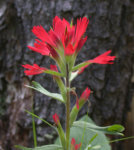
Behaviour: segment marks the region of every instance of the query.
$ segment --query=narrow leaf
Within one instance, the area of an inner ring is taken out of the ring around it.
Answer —
[[[55,127],[45,120],[41,118],[33,113],[28,111],[29,110],[25,110],[28,114],[32,115],[32,116],[37,118],[43,122],[57,131],[57,129]]]
[[[97,136],[98,136],[98,133],[97,133],[90,139],[89,143],[90,145]]]
[[[81,68],[86,66],[87,65],[91,64],[91,63],[86,61],[86,62],[81,63],[77,65],[72,68],[72,71],[75,71]]]
[[[15,148],[22,150],[33,150],[33,148],[29,148],[18,145],[15,145]]]
[[[66,100],[66,89],[64,84],[61,78],[60,77],[56,77],[55,79],[57,83],[60,90],[60,92],[64,100],[65,102]]]
[[[79,71],[76,71],[71,73],[70,82],[76,77],[77,77]]]
[[[125,140],[134,139],[134,136],[129,136],[131,137],[126,137],[122,138],[109,141],[109,143],[112,143]]]
[[[89,145],[85,150],[100,150],[101,146],[102,145],[97,145],[93,146]]]
[[[33,115],[32,117],[32,121],[33,133],[34,143],[34,147],[37,147],[37,139],[36,132],[35,119]],[[32,113],[34,113],[34,109],[32,105]]]
[[[52,70],[47,69],[47,70],[44,71],[45,73],[57,76],[59,76],[63,77],[63,74]]]
[[[96,145],[94,146],[88,145],[85,150],[98,150],[96,149],[100,150],[101,146],[102,145]]]
[[[91,129],[95,131],[99,131],[103,132],[107,134],[111,134],[122,135],[124,134],[120,133],[120,132],[124,131],[124,127],[120,125],[117,125],[119,124],[104,127],[100,127],[91,123],[90,123],[83,121],[77,121],[73,123],[73,126],[83,128],[85,127],[85,123],[86,125],[86,129]]]
[[[61,94],[56,93],[52,93],[43,88],[40,84],[34,81],[32,82],[33,86],[26,85],[26,87],[28,87],[38,91],[45,95],[50,97],[54,99],[56,99],[62,102],[63,103],[65,103],[63,99]]]
[[[57,128],[58,132],[61,142],[63,148],[65,149],[66,145],[66,143],[65,134],[61,125],[60,123]]]

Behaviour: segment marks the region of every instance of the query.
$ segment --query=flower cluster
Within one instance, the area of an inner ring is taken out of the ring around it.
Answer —
[[[41,26],[34,26],[32,30],[32,31],[38,39],[35,39],[35,41],[34,46],[28,46],[28,48],[43,55],[49,56],[56,61],[57,64],[61,72],[65,75],[65,64],[67,63],[69,64],[69,68],[70,70],[73,68],[75,61],[77,55],[80,50],[86,41],[88,36],[84,37],[84,36],[89,20],[85,17],[78,19],[77,20],[77,24],[73,26],[73,20],[70,25],[70,23],[64,19],[62,21],[57,15],[53,20],[53,28],[51,28],[47,33],[46,30]],[[112,64],[114,59],[115,59],[115,56],[109,56],[107,55],[111,53],[111,49],[103,54],[91,60],[86,61],[85,65],[80,68],[78,68],[78,72],[79,74],[83,72],[83,71],[88,65],[92,63],[105,64]],[[27,75],[33,75],[42,73],[49,69],[44,68],[40,67],[36,64],[32,66],[27,64],[22,66],[25,68],[30,70],[24,72]]]
[[[89,22],[89,20],[85,17],[78,19],[76,24],[74,25],[72,20],[70,23],[64,19],[61,20],[57,15],[53,20],[53,26],[48,32],[41,26],[34,26],[32,31],[37,38],[35,41],[34,46],[28,46],[29,49],[38,53],[42,55],[48,56],[53,59],[56,63],[56,65],[50,65],[50,69],[44,68],[45,67],[40,67],[36,64],[30,65],[28,64],[22,65],[26,70],[24,71],[26,75],[34,75],[43,73],[47,73],[53,76],[53,78],[57,83],[60,90],[60,94],[58,93],[53,93],[49,92],[45,89],[39,84],[34,82],[36,87],[30,87],[50,97],[60,101],[64,103],[66,108],[66,135],[60,123],[59,116],[55,113],[53,117],[54,122],[58,131],[63,150],[69,150],[71,146],[71,150],[77,150],[81,147],[81,143],[79,144],[74,144],[76,143],[74,138],[72,138],[71,145],[69,140],[70,138],[70,129],[77,117],[79,111],[89,98],[91,92],[89,88],[87,87],[79,98],[78,98],[76,93],[74,89],[70,87],[72,80],[78,75],[83,72],[86,67],[93,63],[102,64],[112,64],[116,56],[109,56],[111,50],[108,51],[100,55],[93,59],[85,61],[75,66],[75,63],[78,53],[86,41],[88,36],[84,36]],[[70,94],[71,90],[76,96],[76,103],[70,111]]]

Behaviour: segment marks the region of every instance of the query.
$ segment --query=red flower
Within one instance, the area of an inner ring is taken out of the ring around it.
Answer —
[[[77,24],[75,37],[75,41],[79,41],[86,31],[87,26],[89,22],[89,20],[85,17],[81,18],[83,19],[79,18],[81,19],[77,19]]]
[[[81,99],[85,100],[85,102],[88,98],[90,94],[91,90],[87,87],[83,93],[82,94],[80,98]]]
[[[41,40],[36,39],[36,42],[34,43],[34,47],[30,46],[27,47],[32,50],[42,54],[43,55],[45,55],[49,56],[50,52],[50,51],[47,47],[46,43],[39,41]]]
[[[47,69],[43,67],[39,67],[37,64],[33,64],[33,66],[28,64],[24,65],[21,65],[25,68],[30,70],[26,70],[23,72],[27,75],[33,75],[42,73],[47,70]]]
[[[50,69],[54,71],[58,72],[58,69],[56,65],[50,65]]]
[[[79,74],[81,74],[84,70],[85,68],[89,66],[89,65],[90,64],[92,63],[105,64],[113,64],[114,62],[113,61],[115,60],[116,56],[109,56],[107,55],[111,53],[111,50],[108,51],[102,54],[91,60],[86,61],[88,62],[89,64],[88,65],[85,66],[79,69]]]
[[[105,64],[113,64],[114,62],[113,61],[115,60],[116,56],[109,56],[107,55],[111,53],[111,50],[110,50],[106,52],[93,59],[88,61],[88,62],[92,63]]]
[[[56,113],[53,115],[53,119],[56,125],[60,124],[59,123],[59,117]]]
[[[75,145],[75,150],[77,150],[81,147],[81,143]]]
[[[87,35],[85,38],[81,38],[79,41],[79,42],[76,43],[74,48],[74,50],[75,48],[78,53],[79,51],[82,47],[86,41],[87,39]]]
[[[71,143],[71,145],[75,145],[75,138],[72,138]]]
[[[78,111],[79,109],[79,99],[77,99],[76,102],[76,107]]]
[[[34,42],[34,47],[30,46],[27,47],[34,51],[35,51],[42,54],[43,55],[49,55],[53,57],[53,58],[58,57],[59,54],[60,56],[60,52],[58,51],[64,50],[64,55],[72,55],[76,52],[77,54],[78,52],[81,48],[87,39],[87,37],[83,38],[83,36],[86,30],[89,20],[85,17],[81,19],[77,19],[77,25],[70,25],[70,23],[64,19],[62,21],[57,15],[53,20],[53,29],[49,29],[51,30],[47,33],[45,29],[41,26],[34,26],[32,30],[32,31],[36,36],[36,37],[40,39],[41,40],[36,40],[35,44]]]
[[[34,26],[32,30],[33,33],[41,40],[46,43],[47,43],[52,46],[56,46],[55,42],[53,40],[50,35],[46,32],[42,26]]]
[[[77,144],[75,144],[75,138],[72,138],[71,143],[71,150],[77,150],[81,147],[81,143]]]
[[[91,90],[87,87],[82,94],[80,98],[76,100],[76,107],[79,111],[79,102],[82,101],[87,101],[88,98],[90,94]]]

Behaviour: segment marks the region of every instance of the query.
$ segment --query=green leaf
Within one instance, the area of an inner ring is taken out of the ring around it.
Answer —
[[[37,118],[43,122],[57,131],[56,127],[55,127],[51,124],[45,120],[41,118],[33,113],[28,111],[29,110],[25,110],[28,114],[32,115],[32,116]]]
[[[81,68],[86,66],[87,65],[91,64],[91,63],[86,61],[86,62],[81,63],[77,65],[72,68],[72,71],[75,71]]]
[[[89,143],[90,145],[93,141],[98,135],[98,133],[94,134],[96,135],[92,135],[94,136],[90,139]]]
[[[115,125],[109,126],[107,130],[111,132],[123,132],[124,131],[124,127],[120,125],[116,124]]]
[[[109,143],[119,142],[120,141],[127,140],[134,139],[134,136],[128,136],[130,137],[126,137],[122,138],[109,141]]]
[[[60,90],[60,92],[64,100],[65,102],[66,100],[66,89],[64,84],[61,78],[62,77],[56,77],[55,79],[57,83]]]
[[[44,71],[44,73],[51,74],[52,75],[59,76],[63,77],[63,74],[52,70],[47,69],[47,70]]]
[[[33,150],[33,148],[29,148],[18,145],[15,145],[15,148],[22,150]]]
[[[91,145],[91,148],[93,148],[88,150],[95,150],[95,146],[97,145],[98,147],[98,145],[102,147],[101,148],[97,150],[111,150],[111,148],[109,144],[109,142],[107,138],[104,134],[103,132],[96,131],[91,129],[87,129],[85,124],[84,128],[85,127],[84,137],[82,136],[83,134],[84,129],[79,127],[72,127],[70,133],[70,142],[71,144],[71,139],[74,137],[76,141],[76,144],[78,144],[82,142],[81,150],[83,150],[89,146],[89,142],[90,142],[92,138],[93,140],[90,145]],[[89,123],[90,123],[94,124],[92,120],[89,117],[85,116],[83,117],[82,117],[81,121],[85,121],[85,120]],[[57,139],[55,143],[58,144],[59,144],[59,139]],[[94,137],[97,132],[98,136],[93,139],[93,135]],[[101,143],[106,143],[104,144]]]
[[[79,71],[76,71],[71,73],[70,82],[76,77],[77,77]]]
[[[124,134],[120,133],[120,132],[124,131],[124,127],[120,125],[117,125],[119,124],[104,127],[102,127],[95,125],[94,124],[83,121],[75,121],[73,124],[73,126],[83,128],[86,126],[86,129],[91,129],[96,131],[100,131],[106,133],[107,134],[111,134],[122,135]]]
[[[63,149],[60,145],[56,145],[52,144],[53,145],[47,145],[34,148],[29,148],[17,145],[14,147],[17,148],[21,150],[63,150]]]
[[[66,141],[65,134],[62,127],[60,123],[57,125],[57,128],[58,132],[61,142],[62,146],[65,150],[66,145]]]
[[[32,117],[32,121],[33,135],[34,143],[34,147],[37,147],[37,139],[36,130],[35,119],[33,115]],[[34,115],[34,106],[32,104],[32,112]]]
[[[62,102],[63,103],[65,103],[63,99],[61,94],[56,93],[52,93],[43,88],[38,82],[32,81],[33,86],[26,85],[26,87],[28,87],[38,91],[45,95],[50,97],[54,99],[56,99]]]
[[[88,145],[85,150],[100,150],[101,146],[102,145],[96,145],[94,146]]]

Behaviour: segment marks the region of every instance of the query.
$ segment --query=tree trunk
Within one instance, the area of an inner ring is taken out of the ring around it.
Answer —
[[[112,55],[116,55],[117,59],[113,65],[92,65],[89,67],[80,75],[76,79],[73,83],[77,88],[78,96],[88,85],[92,90],[93,92],[90,97],[91,106],[85,105],[84,109],[82,109],[79,116],[84,115],[89,109],[89,114],[98,125],[109,125],[115,123],[119,123],[125,125],[127,111],[129,111],[132,98],[132,93],[134,90],[134,80],[132,80],[134,65],[134,21],[134,4],[133,0],[107,0],[59,0],[6,0],[0,0],[0,150],[13,150],[15,144],[32,147],[33,142],[31,116],[25,113],[25,109],[30,110],[34,101],[35,105],[35,113],[41,117],[52,123],[52,115],[56,112],[59,114],[63,124],[65,119],[64,113],[66,109],[61,104],[37,92],[32,91],[24,86],[26,84],[30,84],[32,80],[39,82],[45,88],[53,92],[57,92],[58,89],[53,82],[51,77],[48,75],[37,75],[30,77],[26,77],[24,74],[24,69],[20,66],[23,64],[33,64],[34,62],[41,66],[49,67],[53,62],[48,58],[28,50],[27,45],[30,45],[34,43],[34,37],[31,30],[34,25],[41,25],[48,31],[52,23],[52,19],[57,15],[62,18],[63,17],[71,21],[72,17],[75,23],[78,17],[82,17],[86,15],[90,21],[86,34],[88,35],[88,39],[82,51],[80,52],[78,62],[80,62],[93,58],[107,50],[112,49]],[[43,124],[40,120],[36,120],[38,140],[38,145],[47,144],[53,142],[57,134],[47,126]],[[113,146],[113,150],[123,150],[122,144],[117,144]]]

